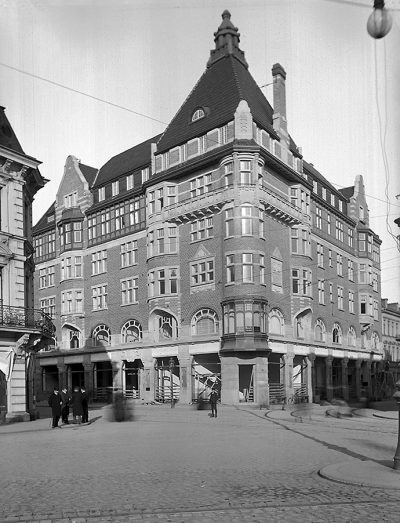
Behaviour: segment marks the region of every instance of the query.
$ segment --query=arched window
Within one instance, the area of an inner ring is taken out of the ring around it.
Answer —
[[[339,324],[335,323],[333,327],[332,334],[332,339],[333,343],[341,344],[342,342],[342,332],[341,328]]]
[[[283,335],[284,333],[284,319],[283,315],[280,310],[276,309],[272,309],[269,314],[269,332],[270,334],[274,334]]]
[[[348,333],[348,345],[352,347],[355,347],[356,345],[356,335],[355,331],[353,327],[350,327]]]
[[[326,328],[324,323],[322,320],[318,319],[315,326],[315,340],[318,341],[322,342],[326,342]]]
[[[72,325],[66,324],[62,326],[62,331],[61,333],[63,345],[66,348],[75,349],[80,347],[81,343],[81,334],[79,329]]]
[[[111,341],[111,331],[106,325],[102,324],[100,325],[96,326],[92,333],[92,338],[94,341],[95,345],[110,345]]]
[[[137,342],[142,339],[142,326],[138,321],[134,320],[128,320],[123,326],[121,330],[122,343],[128,343]]]
[[[192,331],[192,335],[198,335],[213,334],[218,333],[218,327],[219,323],[217,314],[214,310],[206,308],[200,310],[192,317],[191,326]]]
[[[203,109],[201,108],[199,108],[195,110],[192,116],[192,122],[196,121],[204,117],[205,117],[205,113]]]

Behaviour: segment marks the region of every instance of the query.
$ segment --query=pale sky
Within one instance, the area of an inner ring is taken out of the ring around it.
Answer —
[[[205,69],[210,50],[214,48],[213,34],[219,26],[223,9],[230,9],[232,21],[241,34],[240,48],[245,52],[250,72],[260,86],[272,82],[271,69],[274,63],[281,62],[287,73],[286,85],[288,130],[306,158],[337,188],[351,185],[360,173],[364,178],[372,228],[382,238],[382,297],[400,302],[400,254],[386,228],[386,173],[390,206],[388,220],[395,234],[400,233],[393,220],[400,215],[400,179],[398,169],[400,162],[400,98],[398,94],[400,75],[400,0],[386,0],[387,7],[392,8],[393,26],[390,33],[381,40],[373,40],[366,31],[366,23],[372,8],[373,0],[0,0],[0,100],[25,152],[43,162],[39,171],[51,181],[37,194],[34,204],[34,223],[38,220],[54,200],[67,156],[74,155],[87,165],[99,168],[111,157],[163,131]],[[121,109],[14,70],[21,70],[125,108]],[[272,87],[262,88],[272,106]]]

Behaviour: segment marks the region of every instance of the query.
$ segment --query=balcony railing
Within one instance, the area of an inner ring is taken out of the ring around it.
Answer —
[[[40,310],[14,306],[4,305],[1,299],[0,302],[0,327],[31,329],[38,330],[51,337],[55,331],[55,327],[49,315]]]

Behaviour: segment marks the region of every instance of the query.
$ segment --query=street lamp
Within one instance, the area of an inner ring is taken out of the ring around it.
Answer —
[[[374,9],[368,19],[367,24],[367,30],[371,37],[378,39],[386,36],[389,32],[392,26],[392,18],[389,12],[385,7],[384,0],[374,0]]]
[[[173,387],[173,370],[175,365],[174,360],[172,357],[169,360],[170,379],[171,398],[171,408],[175,407],[174,406]]]
[[[398,441],[396,450],[394,458],[394,462],[393,469],[398,470],[400,470],[400,380],[398,380],[395,385],[397,390],[396,391],[393,396],[399,408],[399,418],[398,437]]]

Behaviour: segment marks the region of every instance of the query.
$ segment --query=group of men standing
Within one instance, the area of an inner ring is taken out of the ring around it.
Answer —
[[[58,387],[54,387],[54,391],[49,398],[48,403],[52,411],[52,428],[61,428],[59,424],[60,417],[63,424],[69,424],[69,419],[70,407],[72,407],[73,423],[88,423],[88,401],[89,399],[85,387],[81,387],[75,386],[72,393],[69,393],[66,387],[62,388],[61,393],[59,392]]]

